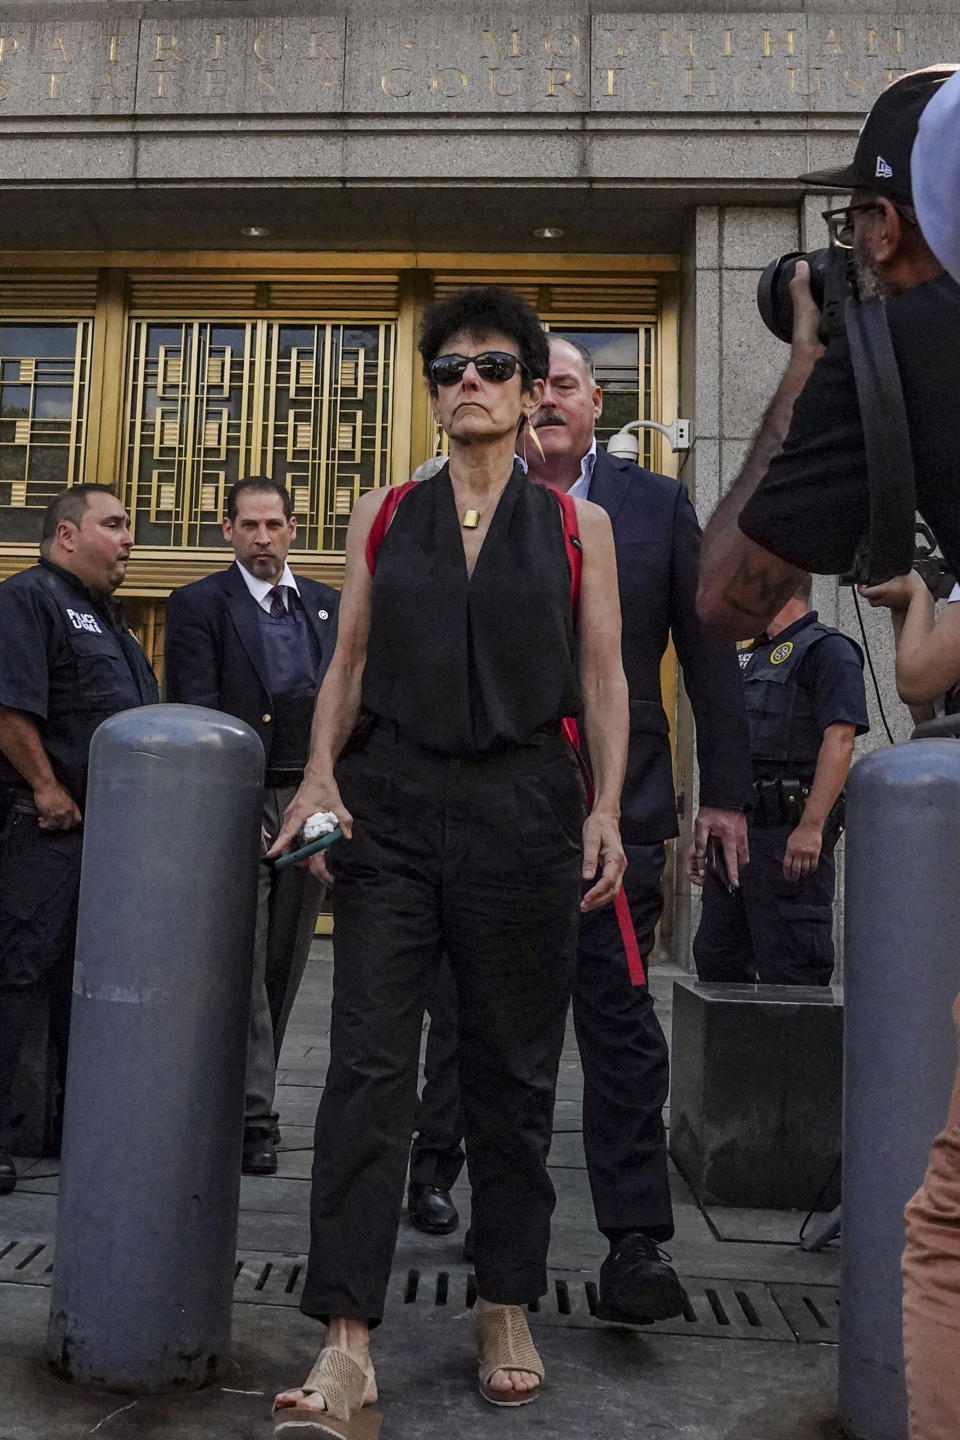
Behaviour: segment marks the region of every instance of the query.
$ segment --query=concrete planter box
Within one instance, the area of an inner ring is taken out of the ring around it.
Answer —
[[[843,997],[838,989],[814,987],[711,985],[682,981],[674,984],[670,1153],[702,1205],[808,1209],[820,1197],[841,1152]],[[820,1200],[820,1208],[831,1209],[839,1199],[839,1173]]]

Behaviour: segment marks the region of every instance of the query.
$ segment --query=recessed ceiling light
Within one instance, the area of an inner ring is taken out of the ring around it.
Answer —
[[[562,238],[565,232],[561,228],[554,226],[546,226],[541,228],[536,229],[534,233],[536,238],[552,240]]]
[[[262,226],[252,225],[243,227],[242,226],[241,233],[245,238],[264,238],[269,236],[271,232],[268,228]]]

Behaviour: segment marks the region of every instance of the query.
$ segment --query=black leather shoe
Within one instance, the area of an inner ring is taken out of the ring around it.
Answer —
[[[436,1235],[447,1234],[455,1230],[459,1223],[459,1215],[448,1191],[435,1186],[423,1184],[411,1184],[408,1193],[408,1208],[413,1226],[423,1232]]]
[[[278,1120],[274,1121],[270,1133],[270,1140],[277,1149],[282,1145],[282,1136]]]
[[[266,1136],[253,1136],[244,1139],[242,1157],[242,1174],[265,1176],[276,1174],[278,1163],[276,1149],[271,1139]]]
[[[16,1187],[18,1177],[15,1165],[11,1154],[5,1150],[0,1150],[0,1195],[11,1193]]]
[[[632,1232],[619,1241],[601,1267],[599,1283],[599,1301],[596,1312],[597,1317],[604,1320],[643,1323],[666,1319],[682,1314],[687,1296],[677,1276],[653,1240],[639,1232]]]

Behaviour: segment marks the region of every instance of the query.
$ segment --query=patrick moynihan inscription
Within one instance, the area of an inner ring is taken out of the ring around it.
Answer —
[[[0,117],[21,115],[364,114],[571,112],[740,112],[761,111],[864,112],[882,89],[904,72],[960,52],[960,13],[879,17],[867,14],[619,14],[586,16],[575,11],[541,16],[464,14],[300,16],[257,19],[220,14],[164,19],[5,20],[0,13]]]

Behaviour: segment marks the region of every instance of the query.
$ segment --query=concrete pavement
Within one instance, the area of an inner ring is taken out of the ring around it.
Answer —
[[[402,1223],[387,1317],[374,1342],[386,1440],[476,1440],[504,1431],[538,1440],[626,1440],[834,1440],[838,1247],[810,1256],[796,1248],[801,1212],[700,1210],[679,1173],[671,1173],[678,1225],[670,1250],[691,1295],[687,1315],[648,1327],[606,1327],[591,1316],[595,1282],[607,1246],[594,1227],[580,1137],[581,1076],[571,1027],[562,1063],[551,1167],[558,1198],[550,1260],[552,1289],[530,1321],[549,1374],[542,1400],[516,1413],[495,1412],[477,1396],[470,1316],[472,1281],[461,1256],[462,1231],[432,1240]],[[272,1393],[303,1378],[311,1364],[322,1330],[296,1309],[308,1236],[307,1212],[313,1119],[327,1064],[331,962],[329,941],[316,942],[283,1050],[278,1094],[284,1143],[277,1177],[243,1178],[231,1372],[221,1384],[194,1395],[144,1399],[86,1393],[53,1379],[43,1363],[58,1174],[54,1160],[25,1161],[18,1191],[0,1199],[0,1440],[71,1440],[93,1433],[105,1440],[261,1440],[269,1436]],[[673,969],[656,966],[651,975],[662,1021],[668,1029]],[[469,1215],[469,1191],[462,1180],[455,1191],[465,1225]]]

